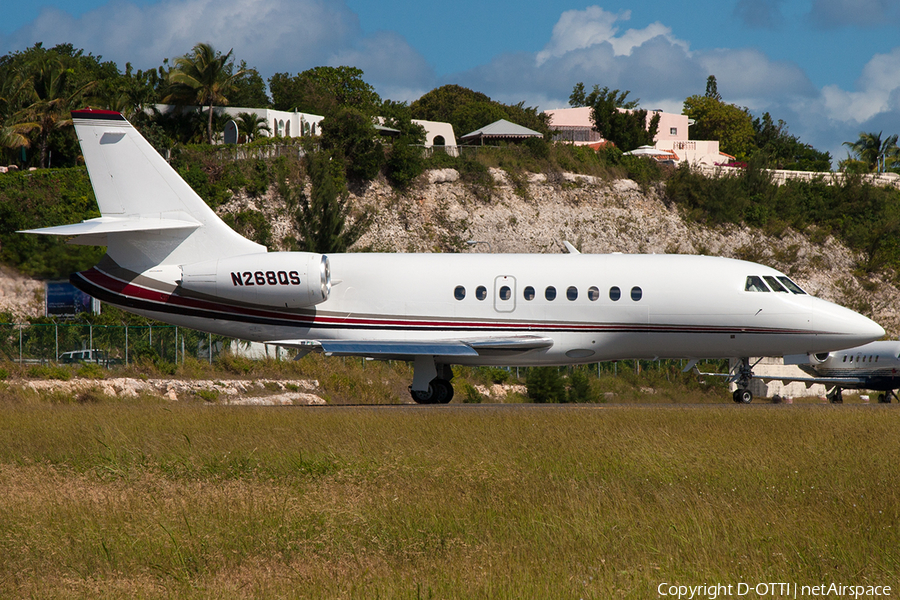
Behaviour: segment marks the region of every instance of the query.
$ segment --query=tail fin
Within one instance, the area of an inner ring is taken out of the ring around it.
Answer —
[[[266,252],[266,248],[239,235],[226,225],[119,112],[88,109],[72,111],[73,121],[102,217],[77,224],[27,231],[42,234],[75,236],[71,243],[107,246],[107,255],[121,267],[138,272],[160,265],[181,265],[237,255]]]

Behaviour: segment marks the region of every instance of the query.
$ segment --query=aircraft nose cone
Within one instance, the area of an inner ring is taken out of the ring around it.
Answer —
[[[885,335],[885,330],[879,324],[868,318],[847,308],[827,302],[822,303],[813,309],[813,323],[820,335],[831,336],[842,343],[846,343],[845,347],[860,345],[877,340]]]

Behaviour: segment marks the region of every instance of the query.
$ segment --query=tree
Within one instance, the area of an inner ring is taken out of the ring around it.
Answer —
[[[712,97],[695,95],[687,98],[684,102],[683,113],[696,121],[690,128],[690,138],[701,140],[719,140],[721,151],[732,155],[741,160],[746,159],[752,152],[755,134],[752,117],[747,109],[723,102]]]
[[[87,91],[96,87],[96,82],[89,82],[73,89],[69,82],[71,72],[59,56],[48,54],[39,57],[37,62],[32,68],[29,90],[27,95],[32,102],[24,110],[25,119],[35,124],[32,129],[37,135],[35,142],[40,156],[39,165],[42,169],[47,166],[50,146],[50,136],[58,130],[71,126],[70,110],[76,106]]]
[[[271,103],[266,92],[266,83],[255,68],[248,68],[245,61],[242,60],[238,67],[238,72],[244,73],[239,77],[235,78],[233,85],[233,90],[229,97],[229,102],[233,105],[248,108],[265,108],[269,107]]]
[[[271,133],[271,129],[265,118],[254,113],[244,112],[240,112],[235,119],[240,137],[246,142],[254,141],[263,131]]]
[[[348,178],[359,181],[370,181],[378,175],[385,160],[385,154],[371,117],[354,108],[342,108],[322,122],[322,135],[321,144],[323,149],[333,151],[346,170]]]
[[[244,75],[246,71],[238,70],[236,73],[230,60],[233,50],[224,55],[216,51],[210,44],[197,43],[190,54],[175,59],[175,65],[168,73],[168,89],[163,101],[179,104],[197,104],[208,107],[207,143],[213,143],[213,105],[228,105],[227,94],[234,89],[235,80]]]
[[[532,367],[528,369],[526,380],[526,385],[528,397],[535,403],[565,403],[567,400],[567,396],[564,382],[558,371],[558,367]]]
[[[900,149],[897,144],[899,135],[895,134],[882,139],[883,132],[876,133],[868,132],[860,132],[857,142],[844,142],[843,145],[849,147],[856,158],[864,164],[870,173],[879,169],[879,164],[882,160],[885,168],[892,168],[900,163]]]
[[[721,101],[723,99],[719,93],[718,94],[716,77],[714,75],[710,75],[707,79],[706,90],[705,96],[712,99],[717,101]]]
[[[385,120],[385,125],[399,130],[400,134],[394,138],[386,162],[386,174],[391,183],[398,188],[405,189],[417,177],[424,171],[423,145],[426,138],[424,127],[412,122],[409,106],[405,103],[393,102],[388,100],[383,103],[381,112]]]
[[[637,108],[639,104],[639,99],[628,101],[625,99],[631,91],[627,91],[620,93],[618,89],[610,92],[608,87],[600,88],[599,85],[595,84],[590,94],[585,95],[584,84],[581,81],[574,86],[572,94],[570,94],[569,103],[571,107],[593,107],[600,98],[606,99],[610,99],[616,107],[628,110],[632,110]]]
[[[273,105],[276,110],[297,111],[327,116],[331,116],[338,109],[351,107],[371,116],[377,114],[381,101],[373,87],[362,79],[363,71],[352,66],[329,67],[320,66],[307,70],[292,77],[285,73],[277,73],[269,79],[269,88],[272,95]]]
[[[523,102],[511,106],[492,100],[486,95],[458,85],[445,85],[431,91],[410,104],[412,118],[416,119],[447,122],[451,124],[458,135],[464,135],[501,119],[505,119],[540,132],[549,136],[548,117],[538,112],[536,108],[525,108]]]
[[[345,252],[370,228],[373,216],[370,211],[363,211],[355,216],[352,223],[348,224],[350,213],[348,202],[349,196],[344,188],[339,164],[330,152],[317,152],[308,154],[306,159],[312,190],[308,196],[303,188],[292,191],[287,201],[288,205],[297,205],[296,215],[298,228],[301,233],[299,244],[301,250],[318,253],[332,253]]]
[[[831,155],[827,152],[820,152],[808,144],[804,144],[795,136],[789,134],[787,125],[782,119],[775,123],[767,111],[762,117],[754,120],[753,125],[755,134],[753,156],[761,155],[764,166],[769,168],[823,172],[831,170]]]
[[[569,101],[574,106],[591,106],[591,118],[594,124],[594,128],[602,137],[611,142],[621,151],[626,152],[644,145],[653,145],[657,132],[660,118],[657,113],[647,123],[647,111],[643,109],[636,109],[638,100],[626,101],[629,91],[609,90],[608,86],[601,89],[598,85],[594,85],[592,93],[585,95],[583,83],[578,83],[574,88]]]

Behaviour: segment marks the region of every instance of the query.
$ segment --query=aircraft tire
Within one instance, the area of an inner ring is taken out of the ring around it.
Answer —
[[[749,389],[741,389],[734,392],[734,398],[735,402],[745,404],[751,403],[753,396]]]
[[[427,391],[417,391],[410,389],[410,393],[413,400],[418,404],[448,404],[452,399],[454,391],[452,385],[448,380],[437,378],[429,382],[429,387]]]

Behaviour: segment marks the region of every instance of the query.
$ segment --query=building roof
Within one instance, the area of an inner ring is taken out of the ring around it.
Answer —
[[[541,133],[505,120],[501,119],[477,130],[460,137],[461,140],[490,139],[519,139],[531,137],[542,137]]]

